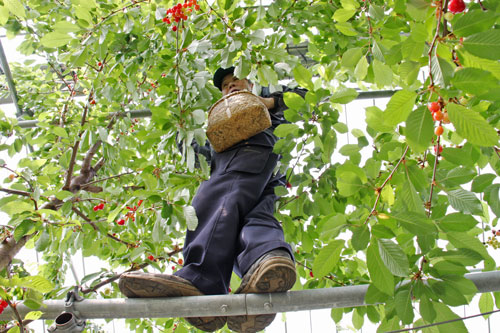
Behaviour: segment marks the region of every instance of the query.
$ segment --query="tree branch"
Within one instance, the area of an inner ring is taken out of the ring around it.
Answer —
[[[17,243],[13,237],[8,238],[3,241],[0,247],[0,271],[7,267],[15,256],[22,248],[26,243],[34,234],[23,236]]]
[[[1,193],[2,192],[5,192],[9,194],[18,195],[28,197],[32,196],[31,195],[31,193],[23,191],[10,189],[2,188],[0,188]]]

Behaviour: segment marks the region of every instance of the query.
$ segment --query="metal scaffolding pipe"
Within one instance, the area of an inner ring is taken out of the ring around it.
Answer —
[[[23,113],[18,103],[18,98],[17,93],[13,79],[7,59],[2,45],[1,40],[0,41],[0,63],[2,67],[4,73],[6,77],[7,82],[12,100],[16,108],[16,116],[18,117],[22,116]]]
[[[360,92],[356,99],[360,100],[365,99],[390,98],[396,91],[394,90],[382,90],[380,91],[364,91]],[[143,110],[124,111],[122,115],[129,114],[131,118],[146,118],[152,115],[151,111],[148,108]],[[33,128],[37,127],[38,121],[36,120],[22,120],[17,123],[22,128]]]
[[[285,312],[330,308],[341,308],[362,306],[367,305],[364,300],[369,285],[359,285],[311,290],[291,291],[284,293],[199,296],[171,298],[112,299],[87,299],[83,301],[74,303],[74,309],[78,311],[81,318],[93,319],[98,318],[106,319],[121,318],[155,318],[205,316],[220,316]],[[480,293],[500,291],[500,271],[466,274],[465,277],[473,282]],[[41,319],[55,319],[65,308],[65,302],[61,300],[50,300],[44,302],[45,307],[40,308],[44,313]],[[0,320],[8,320],[13,318],[13,313],[9,307],[0,316]],[[22,316],[32,310],[21,304],[16,307]]]

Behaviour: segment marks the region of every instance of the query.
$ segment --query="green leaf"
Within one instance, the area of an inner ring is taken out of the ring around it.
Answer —
[[[370,232],[369,228],[365,225],[361,225],[363,226],[358,226],[354,229],[351,241],[353,248],[357,251],[365,250],[370,240]]]
[[[330,101],[333,103],[347,104],[356,99],[356,97],[360,94],[353,88],[346,88],[345,86],[341,86],[339,89],[335,90],[331,96],[330,97]]]
[[[50,281],[45,278],[41,276],[27,276],[29,277],[25,277],[18,279],[12,279],[12,283],[16,286],[20,287],[29,288],[33,289],[41,293],[46,293],[53,290],[54,289],[54,285]]]
[[[1,207],[0,209],[7,214],[11,216],[20,213],[27,211],[33,211],[34,209],[33,204],[22,201],[11,201]]]
[[[373,284],[377,289],[386,294],[391,296],[394,295],[394,279],[392,273],[388,269],[381,258],[376,239],[373,239],[370,245],[367,250],[367,265],[370,276]]]
[[[453,34],[459,37],[465,37],[470,35],[476,33],[487,31],[492,27],[498,17],[498,15],[493,11],[488,11],[477,10],[473,11],[470,11],[460,17],[452,23],[453,30]]]
[[[345,197],[348,197],[353,195],[360,191],[363,186],[361,180],[355,172],[345,171],[338,174],[337,181],[337,186],[339,190],[339,194]]]
[[[26,14],[25,9],[21,2],[18,0],[4,0],[4,4],[6,8],[8,8],[10,12],[14,15],[22,18],[26,18]]]
[[[418,213],[410,212],[399,212],[391,216],[398,221],[401,225],[401,226],[412,233],[416,235],[426,235],[437,232],[435,225],[424,215]]]
[[[484,293],[480,295],[479,304],[479,308],[481,313],[484,313],[493,311],[494,307],[494,301],[492,296],[491,293]],[[482,316],[486,319],[491,315],[491,314]]]
[[[6,24],[9,18],[9,10],[8,8],[4,6],[0,6],[0,26],[2,26]]]
[[[82,29],[77,25],[71,22],[64,20],[56,23],[55,23],[53,27],[55,31],[65,34],[73,32],[76,32]]]
[[[415,100],[417,95],[415,92],[407,90],[400,90],[395,93],[391,98],[387,105],[386,109],[384,113],[384,123],[390,126],[394,126],[407,119],[415,104]]]
[[[436,314],[433,304],[427,297],[423,297],[420,299],[419,306],[419,311],[422,318],[428,322],[432,322],[435,320]]]
[[[438,56],[433,56],[431,60],[431,71],[435,82],[442,86],[449,86],[450,80],[454,73],[454,69],[451,64],[444,59]]]
[[[293,133],[294,136],[297,136],[298,132],[300,128],[297,124],[281,124],[274,130],[274,134],[278,137],[285,137]]]
[[[478,33],[470,36],[465,39],[463,43],[465,50],[470,53],[478,57],[493,60],[500,60],[500,30],[493,29],[493,30]]]
[[[43,314],[43,312],[41,311],[31,311],[27,313],[24,319],[27,320],[38,320]]]
[[[406,122],[405,133],[407,141],[412,150],[417,154],[419,154],[426,150],[429,146],[433,137],[434,133],[434,123],[432,117],[428,111],[425,107],[422,107],[410,113]]]
[[[393,126],[388,126],[384,121],[384,112],[377,107],[376,106],[366,107],[366,122],[369,127],[379,132],[384,132],[389,133],[393,131]]]
[[[467,93],[478,95],[484,94],[490,90],[496,88],[498,85],[498,80],[493,74],[488,71],[476,68],[464,68],[455,72],[453,77],[451,81],[455,87]]]
[[[351,48],[346,51],[343,54],[341,63],[342,67],[354,70],[355,67],[363,55],[362,49],[360,48]]]
[[[497,217],[500,217],[500,184],[493,184],[485,189],[484,191],[485,195],[484,198],[487,203],[488,203],[489,207]]]
[[[406,289],[401,289],[396,292],[395,299],[395,305],[396,311],[403,324],[407,325],[413,323],[414,314],[411,300],[412,296],[409,288],[404,288]]]
[[[351,36],[351,37],[359,35],[358,34],[358,32],[353,28],[351,23],[349,22],[340,22],[336,24],[335,23],[335,28],[339,30],[343,35],[347,36]]]
[[[468,214],[482,214],[482,208],[481,203],[477,197],[472,193],[463,189],[459,188],[459,189],[448,191],[446,192],[448,196],[448,200],[451,206],[455,209],[461,212]]]
[[[56,31],[48,33],[42,37],[40,41],[42,45],[51,48],[55,48],[67,45],[73,38],[69,35],[65,33],[61,33]]]
[[[447,232],[446,235],[451,244],[458,249],[468,249],[474,251],[478,253],[485,259],[491,259],[490,255],[482,243],[479,239],[466,233],[462,232]]]
[[[354,72],[354,76],[355,76],[357,80],[362,81],[366,76],[368,72],[368,62],[366,58],[366,57],[363,56],[359,61],[356,66]]]
[[[451,231],[464,232],[469,230],[473,228],[478,223],[471,215],[467,215],[460,213],[451,213],[442,218],[439,222],[439,227],[446,231]]]
[[[187,227],[189,231],[194,231],[198,225],[198,219],[196,213],[196,212],[193,206],[184,206],[183,209],[183,213],[186,220]]]
[[[498,144],[498,136],[494,128],[478,113],[465,107],[450,102],[447,106],[448,113],[450,120],[455,127],[458,134],[472,143],[482,146],[492,146]]]
[[[483,192],[486,188],[487,187],[492,184],[494,179],[496,178],[496,174],[483,174],[474,178],[472,182],[471,189],[472,192],[478,193]]]
[[[284,101],[287,107],[292,109],[299,110],[305,105],[305,100],[299,95],[295,93],[291,92],[285,92],[283,96],[284,97]]]
[[[388,86],[392,86],[393,82],[393,72],[391,68],[389,66],[382,62],[376,59],[374,59],[373,64],[373,70],[375,77],[375,83],[380,87]]]
[[[468,168],[456,167],[448,172],[446,176],[442,178],[438,178],[438,182],[442,183],[446,187],[456,187],[463,184],[470,182],[475,176],[476,172]]]
[[[333,19],[338,22],[345,22],[349,20],[356,12],[356,9],[348,9],[340,8],[336,10],[333,16]]]
[[[409,273],[409,263],[405,253],[402,250],[399,245],[395,243],[388,239],[379,239],[378,244],[380,256],[382,260],[391,273],[396,276],[407,277]]]
[[[340,255],[344,245],[344,240],[334,240],[320,250],[313,263],[313,272],[316,278],[321,278],[329,274],[334,268],[337,264],[340,258]]]
[[[35,226],[33,221],[29,220],[24,220],[26,221],[21,222],[16,228],[14,232],[14,238],[16,242],[20,240],[22,237],[32,232],[33,231]]]
[[[293,72],[295,79],[299,85],[300,86],[312,91],[314,88],[312,81],[312,75],[310,71],[301,65],[297,65],[293,70]]]

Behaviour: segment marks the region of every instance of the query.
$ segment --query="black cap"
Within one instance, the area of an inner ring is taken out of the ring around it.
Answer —
[[[217,70],[215,73],[213,78],[214,84],[218,89],[222,91],[222,82],[225,76],[229,74],[234,74],[235,67],[224,68],[226,69],[221,68],[217,69]]]

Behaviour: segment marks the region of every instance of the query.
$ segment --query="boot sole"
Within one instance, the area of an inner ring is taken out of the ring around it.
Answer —
[[[119,283],[119,289],[126,297],[131,298],[169,297],[194,296],[202,296],[203,294],[194,286],[182,281],[178,278],[168,275],[139,273],[122,274]],[[221,328],[226,324],[226,317],[188,317],[184,319],[192,325],[203,331],[212,332]]]
[[[296,280],[296,271],[292,260],[281,257],[275,257],[267,260],[259,266],[251,276],[249,280],[236,291],[236,294],[243,293],[263,293],[284,292],[292,288]],[[232,316],[227,318],[228,328],[236,332],[249,333],[254,333],[262,330],[269,325],[275,319],[276,313],[271,314]]]

